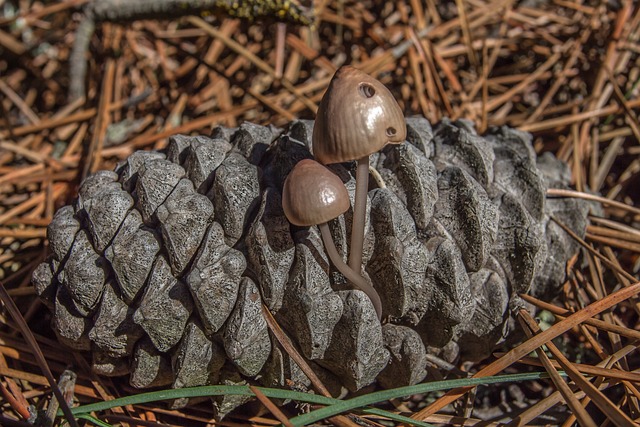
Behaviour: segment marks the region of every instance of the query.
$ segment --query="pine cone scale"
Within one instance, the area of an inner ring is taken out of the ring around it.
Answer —
[[[264,302],[307,359],[329,383],[355,391],[376,381],[386,387],[412,384],[424,378],[424,361],[429,351],[442,357],[478,359],[490,353],[509,332],[509,306],[516,303],[518,292],[551,295],[564,278],[563,264],[577,248],[548,215],[563,217],[580,235],[586,224],[586,209],[579,201],[545,200],[546,187],[568,185],[567,167],[547,155],[537,159],[528,135],[501,127],[479,137],[468,122],[442,122],[433,130],[425,118],[407,118],[407,141],[371,157],[377,175],[371,178],[364,259],[365,276],[381,295],[386,324],[380,324],[370,300],[360,291],[352,289],[329,262],[317,229],[290,226],[282,210],[281,191],[285,177],[299,160],[311,157],[312,121],[295,121],[287,131],[244,123],[239,129],[217,128],[211,137],[173,136],[165,153],[135,152],[112,172],[100,172],[83,182],[76,205],[58,210],[48,230],[53,256],[34,271],[34,288],[52,310],[52,326],[62,342],[78,350],[92,350],[95,371],[107,375],[129,374],[134,387],[182,387],[215,383],[239,384],[260,379],[265,383],[306,389],[310,383],[280,346],[271,339],[261,311]],[[352,210],[329,224],[339,252],[347,260]],[[353,199],[354,182],[352,165],[334,165],[330,168],[342,179]],[[217,398],[215,406],[222,414],[245,399]],[[172,402],[178,408],[187,400]]]

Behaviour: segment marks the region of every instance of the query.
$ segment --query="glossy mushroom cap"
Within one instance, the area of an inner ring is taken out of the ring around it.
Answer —
[[[327,168],[314,160],[304,159],[296,164],[285,180],[282,197],[282,202],[285,215],[292,224],[300,226],[310,226],[325,223],[339,216],[348,210],[350,206],[350,202],[347,190],[340,178]]]
[[[406,127],[403,113],[390,91],[378,80],[350,66],[343,66],[335,74],[319,106],[313,133],[313,152],[316,159],[323,164],[338,163],[359,159],[378,151],[388,143],[402,143],[406,137]]]

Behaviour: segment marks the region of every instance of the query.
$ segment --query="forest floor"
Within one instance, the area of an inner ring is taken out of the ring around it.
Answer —
[[[391,1],[315,0],[314,26],[301,23],[278,24],[268,17],[250,22],[221,14],[180,16],[186,11],[169,11],[157,19],[106,20],[98,23],[89,45],[87,79],[72,81],[70,67],[72,48],[87,0],[50,1],[0,0],[0,280],[29,326],[41,323],[47,311],[34,294],[30,273],[47,255],[46,228],[56,209],[74,200],[81,179],[96,170],[109,169],[136,150],[163,149],[171,134],[209,134],[215,125],[234,127],[245,121],[282,126],[297,118],[312,119],[332,74],[343,64],[352,64],[382,81],[392,91],[406,115],[423,115],[433,124],[445,117],[471,120],[480,134],[493,126],[507,125],[532,134],[536,152],[550,151],[571,166],[575,198],[600,193],[604,216],[592,216],[581,253],[569,263],[567,282],[554,304],[530,301],[553,315],[544,336],[526,326],[532,336],[511,353],[461,367],[479,377],[529,371],[528,365],[542,366],[552,377],[497,389],[491,397],[467,387],[426,399],[425,395],[392,401],[381,407],[428,423],[454,425],[553,425],[551,413],[565,413],[565,425],[631,425],[640,421],[640,304],[638,278],[640,263],[640,155],[640,6],[631,0],[526,0]],[[36,351],[18,330],[20,322],[4,309],[0,314],[0,425],[25,425],[27,405],[44,406],[52,394]],[[171,412],[160,403],[131,405],[95,413],[105,423],[135,425],[203,425],[213,422],[205,404]],[[87,366],[79,369],[75,397],[83,403],[110,399],[130,393],[111,380],[92,377]],[[251,415],[232,415],[224,419],[223,425],[275,425],[280,417],[295,416],[295,406],[289,404],[280,415],[263,396]],[[48,337],[36,337],[56,380],[70,357]],[[385,423],[373,414],[331,419],[344,425]],[[69,101],[72,85],[83,87],[85,96]],[[575,355],[587,353],[601,363],[581,364]],[[531,351],[546,344],[547,353],[531,358]],[[571,379],[566,388],[557,371],[565,371]]]

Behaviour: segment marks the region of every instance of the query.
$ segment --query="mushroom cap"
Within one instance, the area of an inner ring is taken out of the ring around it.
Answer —
[[[341,179],[326,167],[311,159],[304,159],[297,163],[285,180],[282,197],[282,204],[285,215],[292,224],[300,226],[310,226],[325,223],[339,216],[348,210],[350,206],[349,195]]]
[[[324,95],[319,107],[313,132],[313,152],[316,159],[323,164],[338,163],[359,159],[378,151],[388,143],[402,143],[406,137],[406,126],[403,114],[397,102],[389,90],[378,80],[351,66],[343,66],[334,75]]]

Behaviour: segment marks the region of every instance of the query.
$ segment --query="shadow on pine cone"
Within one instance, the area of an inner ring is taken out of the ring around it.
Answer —
[[[48,230],[52,256],[33,273],[37,291],[53,313],[53,327],[60,340],[73,349],[91,351],[96,373],[114,376],[130,374],[130,383],[137,388],[163,386],[184,387],[208,384],[241,384],[256,379],[266,386],[307,388],[310,382],[270,335],[260,307],[266,304],[328,386],[337,392],[343,385],[353,392],[376,381],[384,387],[404,386],[424,380],[427,351],[448,359],[479,359],[485,357],[513,331],[511,308],[523,305],[517,294],[525,292],[548,298],[555,294],[564,279],[566,262],[579,248],[549,217],[553,215],[583,235],[586,224],[587,204],[571,199],[545,199],[546,187],[565,187],[570,179],[567,167],[548,153],[537,158],[527,134],[503,127],[479,137],[469,122],[442,122],[434,128],[423,118],[408,118],[406,142],[373,155],[364,261],[367,276],[382,297],[384,325],[379,323],[372,305],[361,291],[351,290],[342,276],[329,265],[317,228],[291,227],[282,211],[280,192],[286,175],[299,160],[310,157],[313,121],[294,121],[287,131],[245,123],[238,129],[217,128],[211,137],[173,136],[166,152],[136,152],[112,172],[102,171],[84,180],[76,204],[58,210]],[[346,256],[351,217],[351,210],[329,225],[340,252]],[[349,164],[330,166],[343,180],[353,199],[355,181]],[[214,402],[221,416],[246,398],[229,396]]]

